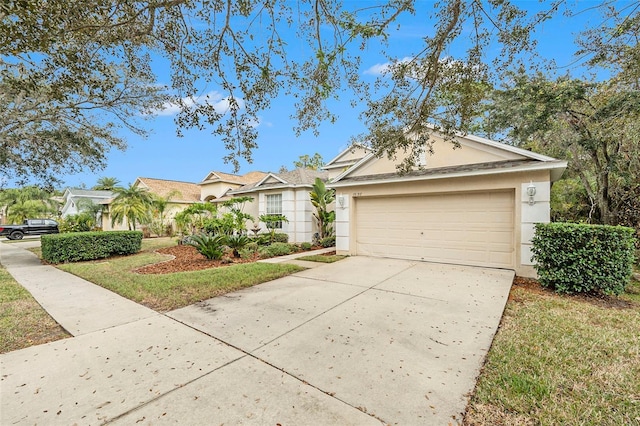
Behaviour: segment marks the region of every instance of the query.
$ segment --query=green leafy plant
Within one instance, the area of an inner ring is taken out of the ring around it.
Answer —
[[[194,246],[198,252],[210,260],[220,260],[224,254],[224,249],[226,237],[223,235],[216,235],[204,233],[191,236],[188,244]]]
[[[552,288],[559,293],[600,293],[610,295],[618,295],[622,293],[630,280],[634,258],[634,229],[618,226],[575,224],[571,223],[551,223],[547,224],[536,224],[536,230],[532,243],[533,260],[541,285]]]
[[[239,259],[240,255],[239,251],[252,242],[246,235],[236,234],[238,235],[230,235],[225,238],[225,244],[233,250],[233,256]]]
[[[60,233],[75,232],[88,232],[94,230],[96,225],[95,216],[88,212],[83,212],[78,214],[73,215],[69,215],[63,218],[58,221],[58,226]]]
[[[300,244],[301,249],[306,251],[311,249],[312,248],[312,244],[308,242],[304,242]]]
[[[316,178],[310,195],[311,203],[316,209],[316,213],[313,214],[317,221],[319,232],[319,238],[322,239],[329,236],[333,233],[333,223],[335,220],[335,211],[329,209],[329,205],[335,201],[335,190],[327,188],[324,182],[320,178]]]

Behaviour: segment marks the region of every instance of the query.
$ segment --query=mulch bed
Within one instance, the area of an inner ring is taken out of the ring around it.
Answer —
[[[178,245],[156,250],[157,253],[173,256],[173,258],[163,262],[142,267],[134,271],[139,274],[165,274],[177,272],[195,271],[227,266],[235,264],[255,262],[259,258],[257,255],[253,258],[241,259],[243,258],[233,258],[231,252],[220,260],[211,260],[207,259],[197,251],[195,247],[188,245]]]
[[[207,259],[196,250],[196,248],[190,245],[177,245],[156,250],[157,253],[173,256],[173,258],[166,261],[139,268],[133,272],[140,274],[167,274],[176,272],[195,271],[245,263],[251,263],[260,259],[257,253],[253,257],[244,259],[240,258],[234,258],[230,250],[221,260],[211,260]],[[335,255],[335,251],[323,255]],[[322,247],[314,247],[315,250]]]

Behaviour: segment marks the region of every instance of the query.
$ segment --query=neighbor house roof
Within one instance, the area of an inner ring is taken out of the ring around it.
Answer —
[[[329,175],[326,171],[302,168],[298,168],[294,170],[281,173],[269,173],[258,182],[248,184],[241,187],[228,193],[230,195],[243,193],[254,192],[266,189],[304,187],[312,187],[317,177],[326,181]]]
[[[197,184],[189,182],[178,181],[139,177],[134,184],[148,189],[152,193],[162,197],[167,197],[173,192],[178,193],[171,196],[169,200],[176,202],[186,202],[188,203],[200,201],[200,186]]]
[[[267,173],[259,171],[255,171],[249,172],[243,175],[230,174],[218,171],[211,171],[203,180],[201,183],[202,184],[220,181],[232,183],[243,184],[247,184],[256,182],[262,179]]]

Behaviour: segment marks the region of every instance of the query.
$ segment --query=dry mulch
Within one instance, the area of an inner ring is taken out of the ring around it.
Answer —
[[[211,260],[207,259],[196,250],[196,248],[190,245],[177,245],[156,250],[157,253],[172,256],[173,259],[139,268],[133,272],[140,274],[167,274],[176,272],[195,271],[245,263],[251,263],[261,259],[257,253],[252,258],[235,258],[230,250],[221,260]],[[324,254],[328,256],[335,254],[336,251]],[[322,247],[315,247],[311,249],[317,249]]]
[[[258,258],[257,254],[254,258],[241,259],[243,258],[233,258],[231,252],[220,260],[209,260],[198,252],[195,247],[188,245],[178,245],[156,250],[157,253],[173,256],[173,258],[166,261],[138,268],[135,272],[139,274],[165,274],[177,272],[194,271],[226,266],[243,263],[248,263],[255,262]]]
[[[619,297],[594,294],[575,294],[573,295],[562,295],[562,297],[568,297],[574,300],[592,304],[604,308],[626,309],[633,308],[637,308],[638,304],[634,302],[620,299]],[[509,301],[522,302],[521,298],[514,294],[513,289],[519,288],[531,293],[542,295],[555,296],[560,296],[551,289],[543,287],[536,279],[517,276],[514,278],[512,290],[509,295]]]

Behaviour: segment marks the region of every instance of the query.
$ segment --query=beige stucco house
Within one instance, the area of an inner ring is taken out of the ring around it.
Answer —
[[[421,167],[402,175],[396,172],[396,163],[386,158],[379,158],[362,146],[350,147],[323,167],[330,173],[331,181],[328,186],[336,189],[336,249],[339,254],[375,256],[511,269],[521,276],[536,276],[531,261],[531,239],[534,233],[534,223],[550,221],[550,185],[560,177],[567,166],[566,162],[486,139],[470,135],[457,137],[460,148],[433,134],[434,153],[421,159]]]
[[[176,214],[183,210],[190,205],[200,201],[200,185],[188,182],[140,177],[138,177],[132,186],[146,189],[150,193],[169,200],[164,214],[164,219],[166,223],[171,223]],[[104,203],[106,207],[103,211],[103,217],[102,224],[103,230],[123,230],[128,229],[126,219],[121,223],[112,224],[111,217],[109,211],[109,204],[114,200],[112,198]]]
[[[217,171],[212,171],[199,183],[200,191],[200,199],[204,202],[215,202],[218,200],[230,199],[227,196],[228,192],[240,188],[245,185],[256,183],[265,177],[267,173],[256,171],[241,175],[230,174]]]
[[[289,242],[293,243],[312,242],[314,234],[318,232],[317,224],[313,217],[315,210],[310,200],[310,193],[316,178],[327,181],[329,172],[299,168],[294,170],[281,173],[268,173],[259,181],[245,185],[240,188],[230,191],[226,195],[230,197],[241,197],[245,196],[252,197],[254,201],[245,205],[245,212],[256,218],[264,214],[281,214],[288,218],[288,222],[283,222],[278,232],[289,234]],[[256,224],[261,228],[261,232],[267,232],[266,224],[260,222]],[[254,224],[248,224],[248,229],[252,228]]]

